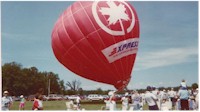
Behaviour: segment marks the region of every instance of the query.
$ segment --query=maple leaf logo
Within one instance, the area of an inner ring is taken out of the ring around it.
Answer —
[[[109,7],[108,9],[108,7],[104,7],[99,10],[102,14],[103,15],[109,15],[109,17],[107,21],[109,21],[109,25],[114,24],[118,21],[119,21],[122,28],[124,31],[122,23],[122,19],[127,21],[130,20],[129,16],[127,15],[125,11],[126,11],[126,7],[125,9],[124,5],[120,4],[118,6],[112,1],[110,1],[108,2],[107,3]]]
[[[94,1],[92,5],[92,13],[94,18],[96,22],[103,30],[109,34],[118,36],[122,35],[126,35],[124,34],[131,32],[135,25],[135,16],[131,7],[130,5],[123,1],[117,1],[119,3],[116,3],[116,1],[99,1]],[[126,23],[126,29],[125,26],[124,28],[123,21],[130,21],[129,24],[130,24],[128,27]],[[104,16],[106,15],[107,17],[107,24],[103,23],[102,19],[106,18]],[[98,3],[103,3],[108,5],[106,6],[98,6]],[[108,27],[111,25],[114,25],[116,26],[110,26],[113,28]],[[131,13],[127,13],[128,10]],[[118,29],[121,28],[121,30]],[[118,24],[116,25],[115,24]]]

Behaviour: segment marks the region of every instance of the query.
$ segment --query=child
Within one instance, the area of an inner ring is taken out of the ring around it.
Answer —
[[[186,81],[183,79],[181,83],[181,87],[184,89],[188,88],[187,87]]]
[[[24,99],[23,95],[21,95],[20,98],[19,110],[22,110],[20,109],[24,110],[25,104],[25,97]]]

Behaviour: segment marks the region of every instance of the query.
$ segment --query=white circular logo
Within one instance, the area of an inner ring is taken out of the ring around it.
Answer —
[[[94,18],[99,26],[105,31],[110,34],[113,35],[119,36],[120,35],[125,35],[125,32],[130,33],[133,28],[135,24],[135,16],[131,8],[126,2],[122,1],[117,1],[121,3],[118,5],[116,5],[114,1],[108,1],[106,2],[109,7],[99,7],[98,5],[99,10],[98,11],[102,13],[101,14],[105,16],[105,15],[109,16],[108,20],[107,18],[108,24],[107,26],[103,24],[103,23],[100,19],[97,12],[97,7],[99,1],[95,1],[92,6],[92,11]],[[114,25],[118,22],[120,23],[121,31],[117,30],[113,30],[108,27],[108,26],[113,25]],[[126,30],[123,25],[122,20],[125,21],[130,21],[130,25]],[[126,12],[127,8],[125,7],[128,7],[128,10],[130,10],[132,18],[131,20],[129,16]]]

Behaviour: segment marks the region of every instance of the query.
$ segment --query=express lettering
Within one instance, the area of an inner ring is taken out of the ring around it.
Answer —
[[[120,45],[119,47],[113,48],[113,50],[109,56],[115,55],[114,54],[122,51],[130,48],[138,47],[138,41],[133,41],[135,42],[131,42],[124,44]]]

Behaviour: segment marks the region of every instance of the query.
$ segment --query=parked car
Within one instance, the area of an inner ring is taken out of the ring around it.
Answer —
[[[45,95],[43,95],[43,101],[48,101],[49,99],[49,97]]]
[[[68,96],[68,98],[69,100],[73,100],[78,99],[76,98],[80,96],[75,95],[72,95]]]
[[[64,96],[62,95],[57,95],[56,98],[58,100],[64,100]]]
[[[48,96],[48,100],[50,101],[59,100],[63,100],[63,98],[64,100],[63,95],[51,94]]]
[[[95,94],[92,94],[88,95],[87,99],[92,101],[96,101],[95,100],[97,101],[100,100],[104,100],[103,96],[101,95]]]

